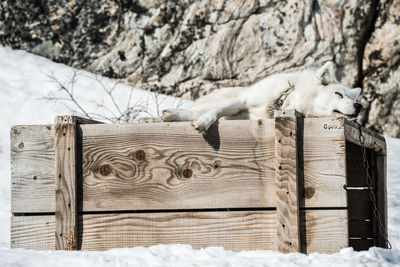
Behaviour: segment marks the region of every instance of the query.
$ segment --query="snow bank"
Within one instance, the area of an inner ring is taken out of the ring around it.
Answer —
[[[11,125],[22,124],[39,124],[52,123],[55,115],[68,113],[67,109],[58,103],[48,102],[41,100],[49,91],[53,90],[55,85],[51,83],[48,75],[52,74],[62,81],[67,82],[73,74],[74,69],[25,52],[12,50],[8,48],[0,47],[0,98],[2,102],[0,108],[0,182],[0,262],[2,266],[115,266],[389,266],[400,265],[400,227],[400,139],[387,138],[388,152],[388,171],[389,235],[394,248],[392,251],[372,247],[369,251],[354,252],[350,247],[332,255],[316,254],[306,255],[295,253],[285,255],[277,252],[267,251],[253,251],[235,252],[227,251],[221,248],[210,248],[199,250],[195,250],[186,245],[160,245],[147,248],[138,247],[134,248],[114,249],[103,252],[36,251],[20,249],[9,249],[10,183],[9,132]],[[104,91],[96,80],[94,75],[86,72],[80,72],[75,85],[77,97],[81,99],[84,107],[89,110],[96,111],[96,106],[90,102],[91,98],[98,100],[106,97]],[[152,95],[145,91],[134,90],[134,100],[149,103],[150,113],[156,116],[157,110]],[[179,99],[161,96],[162,100],[159,110],[175,106],[180,103],[183,107],[191,105],[191,101],[185,101],[181,104]],[[119,84],[115,90],[115,100],[121,104],[126,103],[129,86]],[[107,86],[113,86],[113,81],[103,78],[102,82]]]
[[[350,248],[343,249],[338,253],[330,255],[314,253],[308,256],[300,253],[283,254],[278,252],[268,251],[250,251],[234,252],[225,250],[222,248],[211,247],[199,250],[195,250],[187,245],[159,245],[146,248],[141,247],[133,248],[114,249],[104,252],[95,252],[81,251],[77,252],[59,251],[38,251],[19,249],[0,249],[0,257],[3,265],[10,266],[30,266],[34,267],[53,266],[73,266],[77,267],[104,266],[166,266],[182,267],[191,266],[277,266],[281,267],[290,266],[321,266],[325,267],[330,266],[393,266],[400,263],[400,253],[397,249],[392,251],[378,248],[372,248],[368,251],[359,252],[355,252]]]

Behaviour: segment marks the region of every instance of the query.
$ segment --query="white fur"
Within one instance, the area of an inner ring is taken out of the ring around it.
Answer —
[[[201,132],[207,131],[211,125],[219,119],[223,117],[231,119],[251,119],[272,118],[273,114],[267,110],[279,96],[292,85],[294,88],[283,102],[281,109],[295,109],[307,117],[332,115],[335,111],[350,116],[356,114],[355,102],[360,93],[361,89],[357,88],[351,89],[338,82],[334,74],[334,66],[332,62],[327,62],[318,70],[314,70],[310,69],[296,72],[288,72],[271,75],[248,87],[235,87],[219,89],[214,91],[210,94],[198,99],[190,110],[176,109],[165,111],[161,119],[164,121],[193,121],[193,126]]]

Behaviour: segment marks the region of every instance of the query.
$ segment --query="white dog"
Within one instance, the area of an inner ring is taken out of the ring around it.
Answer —
[[[247,87],[238,87],[226,88],[215,90],[210,94],[200,98],[196,101],[191,109],[173,109],[164,111],[161,120],[166,121],[192,121],[192,125],[199,131],[204,133],[208,130],[210,126],[220,118],[224,117],[228,119],[253,119],[272,118],[274,109],[295,109],[307,117],[328,116],[337,113],[352,117],[357,117],[362,107],[361,105],[355,102],[361,92],[360,88],[351,89],[338,82],[334,74],[334,66],[332,62],[327,62],[318,70],[314,70],[310,69],[296,72],[286,72],[272,75],[263,79],[251,86]]]

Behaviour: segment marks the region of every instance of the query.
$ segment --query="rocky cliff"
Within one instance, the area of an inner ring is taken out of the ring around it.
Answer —
[[[141,88],[194,99],[218,87],[247,85],[270,74],[288,69],[319,65],[328,60],[333,60],[337,65],[337,75],[346,85],[362,87],[364,97],[362,101],[366,108],[361,118],[365,124],[388,135],[400,137],[400,18],[400,0],[208,0],[194,1],[182,0],[176,1],[142,0],[137,1],[121,0],[37,0],[33,1],[9,0],[0,2],[0,44],[24,49],[63,63],[121,80]]]

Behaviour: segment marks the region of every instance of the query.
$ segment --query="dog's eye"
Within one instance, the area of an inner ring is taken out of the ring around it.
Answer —
[[[343,98],[343,95],[341,93],[337,92],[334,93],[338,95],[342,98]]]

